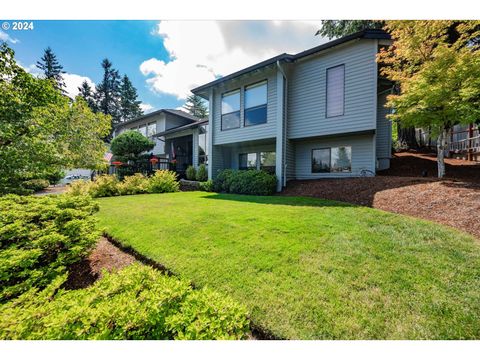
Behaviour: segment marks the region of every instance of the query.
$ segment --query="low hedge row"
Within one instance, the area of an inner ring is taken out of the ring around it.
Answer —
[[[260,170],[238,170],[226,169],[219,172],[213,184],[214,190],[217,192],[223,192],[254,195],[270,195],[275,194],[277,181],[276,176]]]
[[[75,262],[86,256],[94,245],[99,235],[95,228],[95,223],[92,214],[98,211],[98,205],[88,197],[82,196],[41,197],[29,196],[8,195],[0,198],[0,303],[15,297],[34,287],[43,288],[59,275],[66,273],[66,266]]]
[[[122,182],[114,175],[101,175],[94,181],[77,181],[72,183],[68,189],[68,193],[74,195],[89,195],[93,197],[106,197],[124,195],[130,195],[146,193],[163,193],[179,191],[179,184],[176,178],[175,172],[164,170],[157,170],[152,177],[146,177],[141,174],[135,174],[131,176],[125,176]]]
[[[167,276],[146,266],[135,264],[124,269],[117,273],[105,273],[103,278],[88,288],[76,290],[64,290],[59,287],[66,277],[60,277],[42,292],[31,291],[0,307],[2,319],[0,323],[0,339],[241,339],[246,338],[249,324],[246,309],[228,298],[208,290],[193,290],[186,281]]]

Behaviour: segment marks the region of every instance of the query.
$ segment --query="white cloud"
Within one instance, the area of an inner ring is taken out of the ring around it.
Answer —
[[[147,103],[141,103],[140,106],[141,110],[145,113],[148,113],[153,111],[154,107],[151,105]]]
[[[9,43],[15,44],[21,41],[17,40],[19,39],[13,38],[8,34],[0,30],[0,41],[11,42]]]
[[[145,76],[149,76],[147,82],[153,91],[173,95],[180,99],[185,99],[193,88],[213,80],[219,76],[223,76],[284,52],[295,53],[320,44],[327,40],[314,35],[320,26],[321,21],[186,21],[163,21],[158,24],[156,35],[164,38],[164,46],[171,57],[167,62],[153,58],[146,60],[140,66],[140,70]]]
[[[95,85],[93,81],[88,77],[83,76],[75,74],[67,73],[66,73],[62,75],[65,83],[65,90],[68,96],[72,98],[74,98],[78,95],[79,91],[78,89],[84,81],[88,81],[87,82],[93,90],[95,89]]]

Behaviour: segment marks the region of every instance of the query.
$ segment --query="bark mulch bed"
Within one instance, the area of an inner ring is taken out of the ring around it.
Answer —
[[[283,194],[289,196],[310,196],[362,205],[434,221],[457,228],[480,238],[480,224],[477,217],[480,212],[480,163],[454,159],[446,159],[447,178],[441,181],[436,178],[436,161],[435,154],[430,154],[411,152],[405,152],[394,155],[390,169],[381,173],[382,176],[360,178],[315,180],[303,181],[290,181]],[[420,176],[426,169],[427,177]]]
[[[95,248],[88,257],[84,260],[74,264],[69,269],[69,277],[64,285],[65,289],[77,289],[87,287],[91,285],[102,276],[102,270],[113,271],[119,270],[131,264],[136,261],[135,257],[121,250],[108,241],[106,238],[102,237],[98,242]]]

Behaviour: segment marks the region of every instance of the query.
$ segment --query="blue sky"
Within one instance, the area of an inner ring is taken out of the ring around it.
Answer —
[[[17,60],[26,68],[33,72],[36,71],[33,65],[42,55],[45,48],[50,45],[67,73],[66,82],[72,88],[85,77],[96,83],[101,79],[102,73],[100,62],[106,57],[112,61],[115,68],[129,76],[138,91],[139,97],[146,109],[176,108],[182,105],[191,88],[232,72],[282,52],[297,52],[326,41],[313,35],[320,22],[286,21],[109,21],[34,21],[34,29],[21,31],[7,30],[0,30],[0,39],[6,40],[15,51]]]

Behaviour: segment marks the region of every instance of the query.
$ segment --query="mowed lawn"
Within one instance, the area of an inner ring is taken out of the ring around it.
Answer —
[[[368,208],[310,198],[288,197],[263,197],[195,192],[126,196],[100,199],[99,222],[108,234],[200,287],[208,287],[227,294],[248,307],[253,325],[279,338],[300,339],[428,339],[480,338],[480,247],[477,240],[456,230],[432,223]]]

